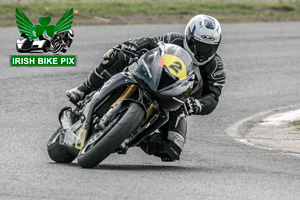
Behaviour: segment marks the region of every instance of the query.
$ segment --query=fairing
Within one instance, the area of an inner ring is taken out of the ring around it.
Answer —
[[[191,93],[194,81],[193,69],[193,65],[192,60],[188,53],[182,48],[176,45],[171,44],[167,44],[161,43],[158,47],[150,51],[145,54],[135,63],[129,66],[129,71],[138,82],[139,86],[151,93],[156,99],[160,105],[169,110],[175,110],[179,108],[187,99]]]

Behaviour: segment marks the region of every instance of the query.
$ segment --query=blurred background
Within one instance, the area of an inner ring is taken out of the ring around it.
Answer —
[[[265,0],[253,1],[231,0],[214,0],[210,1],[200,0],[156,0],[152,1],[148,0],[140,1],[127,0],[107,1],[101,0],[95,1],[84,0],[78,1],[60,0],[62,1],[46,0],[0,0],[0,26],[15,26],[15,9],[17,8],[24,12],[29,19],[34,23],[38,23],[38,19],[42,16],[46,17],[48,16],[52,18],[52,24],[64,14],[69,8],[74,8],[74,25],[116,25],[139,24],[174,24],[185,23],[193,16],[200,13],[212,15],[218,19],[221,23],[258,22],[297,21],[300,21],[300,0]]]

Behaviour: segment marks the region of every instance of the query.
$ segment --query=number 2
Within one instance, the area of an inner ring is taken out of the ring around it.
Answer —
[[[176,61],[175,63],[169,66],[170,68],[174,70],[176,74],[178,74],[180,70],[181,71],[182,70],[182,66],[181,63]]]

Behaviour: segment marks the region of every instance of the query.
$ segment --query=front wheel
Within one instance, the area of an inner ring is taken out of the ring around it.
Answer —
[[[137,130],[139,126],[145,115],[144,111],[139,105],[135,103],[131,103],[129,107],[122,109],[106,127],[102,132],[98,132],[94,133],[87,142],[85,146],[80,150],[78,157],[78,163],[81,167],[86,168],[92,168],[101,162],[106,158],[112,153],[116,151],[121,144],[135,131]]]
[[[53,53],[56,53],[60,51],[63,47],[61,43],[58,42],[54,44],[53,49]]]

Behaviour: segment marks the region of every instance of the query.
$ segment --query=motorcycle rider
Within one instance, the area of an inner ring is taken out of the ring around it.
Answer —
[[[64,32],[56,33],[55,34],[51,40],[51,43],[53,47],[54,47],[56,43],[62,43],[62,42],[66,44],[66,47],[70,48],[73,41],[74,33],[75,32],[71,29],[69,29],[68,32]],[[61,52],[66,53],[67,50],[64,46],[61,50]]]
[[[222,88],[225,82],[226,74],[221,57],[216,53],[221,41],[221,27],[217,19],[207,15],[196,15],[187,24],[184,34],[176,33],[168,33],[158,37],[150,38],[140,37],[132,38],[124,42],[120,45],[121,49],[138,54],[142,54],[145,49],[149,50],[157,47],[157,43],[161,41],[178,45],[186,50],[192,58],[194,64],[195,82],[191,96],[185,104],[190,115],[205,115],[209,114],[216,108]],[[159,133],[155,132],[140,143],[139,147],[148,154],[158,156],[164,161],[169,161],[178,160],[186,140],[187,125],[186,116],[183,109],[169,112],[169,121],[159,129]],[[103,56],[103,60],[97,68],[91,73],[86,81],[81,85],[68,91],[67,94],[71,100],[77,102],[81,100],[89,93],[102,87],[104,83],[107,79],[107,75],[113,75],[123,70],[128,62],[128,57],[122,52],[111,49]]]

